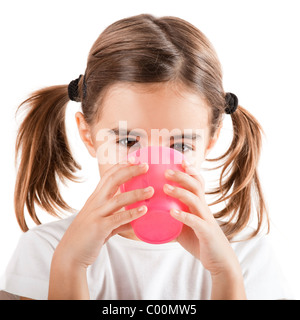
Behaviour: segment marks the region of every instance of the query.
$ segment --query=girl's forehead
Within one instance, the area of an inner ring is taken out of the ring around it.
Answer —
[[[140,127],[146,130],[154,128],[160,129],[165,128],[172,129],[174,128],[203,129],[208,126],[209,116],[209,108],[205,101],[200,95],[189,90],[182,86],[177,86],[163,83],[161,84],[123,84],[114,85],[106,94],[100,107],[102,109],[100,118],[97,126],[102,127],[114,127],[121,121],[126,121],[128,128],[135,128]]]

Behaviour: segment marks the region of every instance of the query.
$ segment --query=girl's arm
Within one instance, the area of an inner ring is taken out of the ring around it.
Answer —
[[[73,264],[69,261],[60,255],[59,250],[54,253],[51,265],[50,279],[49,284],[49,289],[48,300],[64,300],[66,299],[71,300],[90,300],[87,281],[86,268]]]
[[[247,298],[245,292],[244,284],[243,279],[242,272],[233,272],[233,271],[226,274],[221,274],[212,276],[212,287],[211,300],[246,300]]]

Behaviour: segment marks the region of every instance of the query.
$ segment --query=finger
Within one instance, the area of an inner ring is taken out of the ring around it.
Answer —
[[[202,189],[202,185],[198,180],[186,173],[178,170],[174,171],[169,169],[165,171],[165,176],[166,178],[179,184],[185,189],[189,190],[190,191],[199,197],[203,198],[204,196],[204,190]]]
[[[111,230],[114,230],[118,228],[123,225],[127,224],[136,219],[142,216],[146,213],[148,209],[147,206],[143,205],[136,208],[134,208],[124,211],[117,212],[111,216],[107,217],[107,221],[109,226]]]
[[[127,167],[136,164],[136,160],[135,157],[132,156],[127,159],[128,160],[123,160],[118,163],[114,164],[113,166],[106,170],[102,178],[104,178],[104,179],[108,176],[115,172],[116,171],[120,169],[118,168]]]
[[[192,213],[199,216],[204,219],[211,219],[212,215],[208,207],[205,202],[201,200],[198,196],[188,190],[178,187],[167,184],[165,184],[163,188],[164,192],[169,195],[180,200],[182,202],[187,205],[191,213]]]
[[[182,167],[184,168],[185,172],[196,179],[201,185],[203,190],[205,190],[205,183],[204,179],[200,173],[200,171],[196,169],[196,167],[192,165],[184,159],[182,163]]]
[[[198,216],[195,215],[188,212],[172,208],[170,211],[170,215],[176,219],[176,220],[180,221],[184,224],[193,229],[196,234],[203,232],[206,226],[206,222]]]
[[[123,167],[109,175],[106,180],[101,192],[103,196],[104,197],[108,198],[108,199],[115,195],[121,184],[122,184],[136,176],[143,174],[147,172],[149,168],[148,164],[140,164],[138,165],[134,165],[127,167]]]
[[[119,209],[134,203],[138,206],[139,204],[138,202],[148,199],[152,197],[154,193],[154,189],[151,185],[146,188],[142,189],[137,189],[126,192],[119,194],[111,199],[108,200],[101,208],[101,216],[108,216],[113,214],[115,215]]]
[[[99,189],[101,186],[105,184],[105,182],[110,175],[122,168],[128,167],[134,165],[135,163],[134,157],[130,157],[127,162],[124,160],[118,163],[117,163],[105,171],[105,172],[101,178],[100,181],[97,186],[95,191]]]
[[[140,164],[138,165],[134,165],[122,167],[122,166],[107,176],[103,182],[103,183],[100,194],[101,199],[108,200],[114,196],[118,190],[121,184],[122,184],[136,176],[143,174],[147,172],[149,168],[149,164]]]
[[[127,167],[133,164],[129,161],[127,162],[123,161],[125,162],[115,164],[107,170],[106,170],[104,174],[101,178],[99,182],[91,195],[90,194],[89,201],[94,201],[95,197],[98,201],[99,204],[101,199],[103,201],[102,197],[99,196],[99,195],[101,191],[101,196],[102,194],[101,189],[102,191],[103,186],[105,186],[107,178],[109,177],[109,175],[115,172],[121,168]]]
[[[121,232],[127,231],[132,229],[132,227],[130,223],[126,223],[113,230],[111,232],[106,238],[104,242],[105,243],[113,236]]]
[[[121,232],[127,231],[132,229],[132,227],[130,223],[126,223],[122,225],[113,230],[111,234],[112,236],[117,234]]]

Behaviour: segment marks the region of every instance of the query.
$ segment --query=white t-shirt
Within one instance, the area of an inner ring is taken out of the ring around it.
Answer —
[[[210,274],[202,265],[200,261],[196,259],[177,242],[172,242],[164,244],[151,244],[125,238],[116,234],[103,246],[95,262],[88,267],[87,274],[88,285],[91,299],[101,300],[120,299],[135,299],[139,300],[154,299],[195,300],[210,299],[211,291],[211,279]],[[44,224],[33,228],[21,235],[19,242],[0,282],[0,299],[18,299],[22,296],[34,299],[47,299],[51,261],[54,250],[68,227],[76,215],[68,218]],[[290,299],[290,294],[285,281],[266,236],[258,236],[250,240],[239,242],[235,242],[231,244],[238,258],[242,268],[247,299]],[[250,228],[246,228],[238,236],[242,238],[250,232]]]

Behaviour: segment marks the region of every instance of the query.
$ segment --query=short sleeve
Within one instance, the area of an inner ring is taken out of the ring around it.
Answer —
[[[30,230],[21,235],[21,236],[14,252],[8,264],[5,272],[0,281],[0,299],[18,299],[22,296],[33,299],[40,300],[47,299],[49,282],[50,268],[52,258],[55,248],[52,243],[33,230]]]
[[[293,299],[293,297],[286,279],[283,273],[273,247],[267,236],[262,236],[244,242],[244,244],[237,245],[236,252],[239,258],[243,273],[245,287],[247,298],[250,300],[270,300],[289,299]]]

